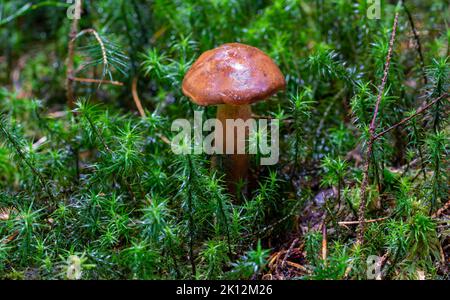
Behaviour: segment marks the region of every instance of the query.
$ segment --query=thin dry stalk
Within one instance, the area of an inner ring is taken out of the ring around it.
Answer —
[[[359,245],[363,244],[364,240],[365,220],[365,208],[367,200],[367,190],[369,175],[369,171],[370,159],[373,153],[373,144],[375,140],[376,123],[380,105],[388,77],[391,61],[397,28],[398,24],[399,13],[397,11],[394,18],[394,22],[390,39],[388,53],[386,59],[384,70],[384,74],[380,85],[378,89],[378,94],[374,111],[372,120],[370,124],[369,131],[369,139],[366,152],[365,159],[363,180],[361,185],[360,198],[360,203],[358,215],[359,220],[359,224],[357,236],[357,244]]]
[[[145,112],[144,110],[138,94],[137,87],[138,81],[138,77],[135,77],[132,82],[132,93],[133,99],[135,103],[141,117],[145,117]]]
[[[352,225],[356,225],[360,224],[360,221],[342,221],[337,223],[341,226]],[[368,220],[365,220],[365,223],[372,223],[388,219],[390,217],[384,217],[380,218]]]
[[[448,95],[449,94],[445,93],[444,94],[434,100],[418,110],[417,112],[406,118],[393,125],[385,130],[374,136],[374,140],[376,140],[397,127],[405,123],[419,115],[426,111],[432,106],[436,103],[448,96]]]

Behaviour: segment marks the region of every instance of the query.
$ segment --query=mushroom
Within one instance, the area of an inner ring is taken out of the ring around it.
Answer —
[[[186,73],[182,85],[182,92],[195,103],[202,106],[217,105],[217,120],[222,123],[223,133],[223,144],[219,146],[225,154],[227,130],[226,119],[234,120],[241,119],[245,122],[252,117],[251,104],[268,98],[275,93],[285,88],[285,80],[283,75],[271,58],[259,49],[248,45],[237,43],[229,43],[203,53]],[[237,141],[234,133],[234,153],[227,157],[224,165],[230,191],[235,193],[235,185],[238,181],[247,177],[248,167],[248,157],[244,151],[238,152],[237,147],[245,146],[245,141]],[[215,143],[219,142],[216,137]]]

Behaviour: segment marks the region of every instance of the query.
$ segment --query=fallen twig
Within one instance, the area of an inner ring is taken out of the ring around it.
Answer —
[[[298,238],[296,238],[291,244],[291,245],[285,255],[281,264],[282,269],[283,268],[286,262],[287,258],[289,258],[290,255],[295,245],[298,241]]]
[[[337,223],[341,226],[352,225],[356,225],[360,224],[360,221],[342,221]],[[390,217],[384,217],[380,218],[368,220],[365,220],[365,223],[372,223],[388,219]]]
[[[432,218],[437,218],[441,216],[446,210],[450,209],[450,200],[446,202],[443,207],[436,211],[432,216]]]
[[[309,273],[308,269],[307,269],[303,266],[299,264],[289,261],[285,262],[290,266],[301,270],[305,272]]]

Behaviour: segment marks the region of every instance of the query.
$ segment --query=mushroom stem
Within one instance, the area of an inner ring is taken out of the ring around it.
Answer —
[[[232,195],[236,195],[237,188],[236,184],[241,180],[246,180],[249,166],[249,159],[245,147],[246,143],[245,143],[249,133],[248,127],[231,126],[227,126],[227,120],[231,120],[235,121],[241,118],[244,122],[251,118],[252,114],[251,107],[250,105],[232,105],[224,104],[222,105],[218,105],[217,115],[217,119],[222,125],[223,130],[222,133],[222,138],[216,138],[217,147],[222,149],[224,154],[223,166],[226,176],[227,185],[229,190]],[[227,154],[226,148],[227,148],[227,136],[233,135],[234,149],[233,154]],[[245,136],[239,136],[239,128],[245,130]],[[244,154],[238,154],[238,149],[243,153]],[[221,132],[216,131],[218,135]],[[222,141],[222,145],[220,145],[220,141]]]

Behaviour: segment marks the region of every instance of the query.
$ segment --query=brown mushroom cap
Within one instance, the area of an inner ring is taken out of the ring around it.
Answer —
[[[203,53],[187,72],[184,78],[182,86],[182,90],[185,95],[191,98],[194,103],[204,106],[222,104],[239,105],[250,104],[267,98],[285,87],[285,80],[280,70],[270,57],[260,50],[254,47],[238,43],[229,43]]]

